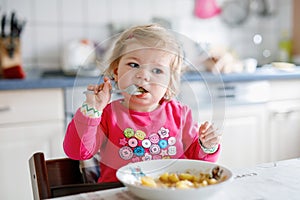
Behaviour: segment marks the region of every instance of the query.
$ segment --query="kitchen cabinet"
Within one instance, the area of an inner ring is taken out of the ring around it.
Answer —
[[[267,122],[267,116],[266,102],[269,98],[270,86],[268,82],[264,81],[256,81],[258,82],[232,83],[225,83],[209,84],[197,82],[183,84],[179,99],[192,108],[194,119],[200,122],[209,121],[213,122],[222,134],[222,151],[218,161],[218,163],[234,168],[252,166],[267,160],[268,152],[268,146],[265,145],[266,141],[265,134]]]
[[[38,89],[36,90],[22,90],[0,91],[0,157],[1,161],[0,170],[0,186],[1,188],[0,199],[7,199],[16,200],[23,199],[28,200],[33,199],[29,172],[28,160],[33,153],[37,151],[43,151],[47,158],[64,157],[62,146],[65,126],[64,121],[64,98],[62,89]]]
[[[231,167],[241,167],[252,166],[259,163],[275,161],[292,158],[300,157],[300,80],[296,79],[278,80],[246,82],[209,84],[201,83],[189,83],[183,86],[181,100],[192,107],[195,119],[201,122],[207,120],[217,122],[223,134],[222,141],[222,152],[218,162]]]
[[[243,104],[226,106],[225,111],[223,122],[221,122],[221,118],[217,117],[211,117],[210,111],[200,110],[199,112],[202,117],[200,117],[201,121],[209,120],[213,118],[216,119],[211,121],[214,122],[218,119],[217,123],[219,128],[220,126],[219,132],[222,133],[222,141],[221,139],[222,150],[218,162],[223,165],[227,166],[231,168],[236,168],[253,166],[259,163],[261,163],[267,160],[268,152],[268,148],[265,144],[266,142],[265,133],[267,121],[267,110],[264,102],[258,104]]]
[[[227,110],[222,131],[222,151],[218,161],[219,163],[232,168],[241,167],[253,166],[266,160],[267,150],[264,145],[265,141],[264,135],[265,129],[265,125],[267,113],[264,104],[258,105],[242,105],[232,106]]]
[[[292,100],[288,101],[288,100],[277,102],[273,102],[268,105],[270,111],[269,116],[269,120],[270,120],[269,124],[270,152],[270,158],[272,161],[276,161],[280,160],[293,158],[300,157],[300,99],[298,100]]]
[[[292,80],[288,81],[271,81],[271,99],[268,105],[269,121],[268,126],[268,130],[267,134],[270,141],[270,146],[269,157],[270,161],[275,161],[292,158],[300,157],[300,91],[299,89],[300,85],[300,80]]]

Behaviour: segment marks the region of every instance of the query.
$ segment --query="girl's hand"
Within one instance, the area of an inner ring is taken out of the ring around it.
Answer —
[[[104,83],[103,83],[99,85],[88,85],[87,90],[94,91],[94,93],[86,93],[86,103],[90,106],[95,108],[99,111],[102,111],[106,106],[109,102],[111,97],[110,91],[112,87],[110,81],[108,77],[104,77]]]
[[[206,121],[205,123],[201,124],[201,125],[199,129],[199,139],[201,142],[202,146],[209,149],[213,147],[214,147],[220,143],[221,135],[220,133],[217,133],[217,129],[213,125]]]

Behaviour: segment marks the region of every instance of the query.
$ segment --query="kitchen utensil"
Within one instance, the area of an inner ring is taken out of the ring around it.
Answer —
[[[131,95],[137,95],[142,94],[142,93],[138,91],[138,89],[136,85],[131,85],[129,86],[123,90],[117,89],[115,89],[111,90],[111,93],[118,93],[125,92]],[[94,91],[90,90],[86,90],[88,91],[84,91],[84,94],[90,93],[88,94],[94,94]]]
[[[91,40],[86,39],[82,39],[80,40],[76,40],[72,41],[65,47],[64,51],[63,60],[63,64],[62,69],[65,74],[70,75],[75,75],[77,74],[83,76],[86,71],[90,76],[89,70],[94,70],[95,66],[96,56],[94,44]],[[96,76],[100,75],[96,71],[95,76]]]
[[[8,25],[7,22],[7,18],[6,14],[3,15],[1,21],[1,26],[0,49],[0,64],[2,71],[1,71],[3,78],[8,78],[12,79],[17,78],[21,78],[19,79],[25,78],[25,73],[22,67],[21,50],[20,35],[25,24],[25,21],[19,21],[17,17],[15,12],[10,13],[10,20]],[[9,30],[9,34],[5,32]],[[9,29],[6,28],[8,27]]]
[[[249,1],[247,0],[228,0],[224,2],[222,6],[221,18],[227,25],[232,26],[236,26],[241,24],[245,22],[248,17],[250,8]]]
[[[197,17],[202,18],[210,18],[215,16],[221,13],[221,9],[218,6],[215,0],[196,0],[195,3],[195,7],[194,12]]]
[[[6,25],[6,16],[5,13],[2,17],[1,22],[1,37],[4,38],[6,37],[5,29]]]
[[[197,199],[207,199],[223,189],[222,188],[233,180],[233,173],[227,168],[218,164],[214,163],[197,160],[179,159],[163,159],[159,160],[150,160],[141,162],[131,163],[118,169],[116,176],[128,189],[132,193],[138,197],[143,199],[154,200],[168,199],[177,200],[190,199],[188,200]],[[217,166],[218,168],[221,182],[211,185],[204,187],[188,189],[164,188],[154,188],[148,187],[141,185],[139,179],[138,181],[133,173],[132,175],[132,169],[136,168],[140,168],[146,175],[151,177],[156,178],[165,173],[186,173],[186,171],[190,171],[192,173],[199,174],[200,172],[207,173],[211,173],[214,168],[215,170]]]
[[[270,10],[270,6],[268,0],[252,0],[250,5],[252,12],[253,12],[259,16],[265,17],[270,15],[273,13]]]
[[[146,176],[146,174],[142,171],[141,167],[137,166],[136,167],[132,167],[131,170],[131,174],[138,180],[140,180],[140,178]]]

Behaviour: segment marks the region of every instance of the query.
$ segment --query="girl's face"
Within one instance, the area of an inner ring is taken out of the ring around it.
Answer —
[[[122,56],[119,62],[118,67],[115,72],[115,79],[118,83],[118,87],[121,89],[124,89],[133,84],[139,88],[139,91],[143,91],[143,93],[138,95],[130,95],[126,93],[123,93],[125,105],[129,108],[138,111],[151,111],[158,107],[160,101],[165,94],[168,88],[170,81],[170,75],[171,71],[170,68],[171,62],[174,57],[175,56],[165,51],[151,48],[146,49],[141,49],[132,51]]]

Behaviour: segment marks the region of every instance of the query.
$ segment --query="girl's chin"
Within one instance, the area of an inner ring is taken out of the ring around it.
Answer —
[[[134,95],[128,98],[127,100],[125,97],[125,101],[128,107],[134,110],[139,111],[151,111],[157,107],[158,103],[159,102],[153,102],[153,99],[151,99],[147,97],[147,93],[143,93],[145,94],[138,95]]]

